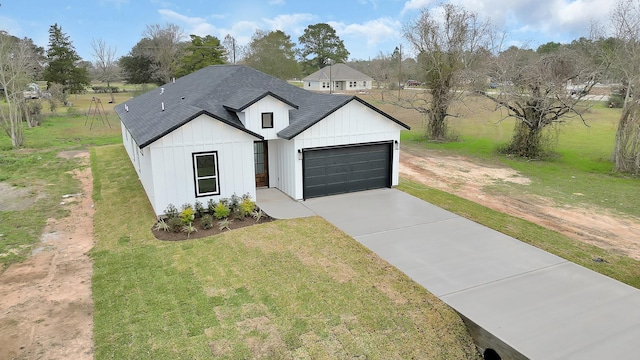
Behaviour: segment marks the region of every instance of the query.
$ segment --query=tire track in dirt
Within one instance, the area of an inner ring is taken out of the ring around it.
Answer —
[[[74,176],[81,181],[83,193],[79,196],[63,199],[61,206],[70,210],[70,216],[60,219],[49,219],[41,236],[41,241],[32,252],[32,256],[24,262],[10,265],[0,276],[0,355],[0,359],[93,359],[93,302],[91,291],[92,262],[87,253],[94,245],[93,232],[92,176],[90,166],[84,166],[82,170],[73,171]],[[88,151],[66,155],[80,157],[84,163],[88,164]]]
[[[492,194],[484,190],[485,186],[503,182],[512,182],[525,185],[529,184],[530,180],[522,176],[512,169],[488,166],[475,163],[463,157],[442,155],[435,152],[421,152],[419,154],[404,150],[400,157],[400,175],[433,188],[445,191],[503,213],[518,217],[561,233],[571,238],[606,249],[640,260],[640,241],[635,230],[640,229],[640,219],[618,216],[605,209],[597,208],[580,208],[566,205],[562,206],[554,203],[551,199],[538,196],[523,194],[508,196]]]

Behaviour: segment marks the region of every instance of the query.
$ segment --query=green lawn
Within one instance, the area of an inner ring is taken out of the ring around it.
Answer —
[[[612,173],[613,167],[609,159],[613,149],[617,123],[621,110],[608,108],[601,103],[594,103],[584,116],[587,126],[578,118],[569,119],[566,123],[547,130],[548,140],[553,147],[553,153],[549,158],[532,160],[515,158],[496,153],[497,145],[508,142],[511,137],[514,124],[513,118],[501,121],[501,114],[490,107],[488,103],[478,98],[466,99],[466,106],[455,105],[452,112],[461,114],[461,117],[449,119],[449,128],[458,136],[459,141],[444,143],[427,142],[423,139],[421,118],[413,111],[394,108],[387,105],[381,105],[400,119],[412,125],[412,130],[403,132],[401,136],[404,148],[410,147],[442,152],[451,155],[459,155],[482,159],[482,161],[510,167],[532,180],[531,185],[521,185],[506,183],[496,186],[490,190],[502,193],[525,193],[551,198],[560,205],[564,204],[589,207],[598,206],[619,214],[640,217],[640,178]]]
[[[24,149],[12,149],[9,137],[3,133],[0,137],[0,181],[8,185],[26,190],[29,199],[34,201],[32,205],[24,209],[12,211],[0,211],[0,272],[9,264],[24,260],[38,241],[47,218],[61,218],[69,213],[60,204],[63,194],[79,193],[79,182],[73,178],[71,171],[79,167],[81,163],[76,159],[67,159],[57,156],[61,151],[85,149],[94,145],[111,144],[121,142],[119,120],[111,119],[112,129],[105,125],[94,125],[92,130],[84,125],[86,118],[82,116],[72,117],[66,116],[46,117],[42,126],[25,130],[26,144]]]
[[[150,229],[154,222],[154,215],[122,147],[109,146],[92,149],[92,166],[95,182],[95,232],[98,242],[92,253],[94,264],[93,292],[95,305],[95,358],[229,358],[305,358],[322,359],[345,358],[412,358],[461,359],[478,357],[467,331],[457,314],[425,290],[321,218],[276,221],[244,228],[209,238],[180,242],[161,242],[153,239]]]

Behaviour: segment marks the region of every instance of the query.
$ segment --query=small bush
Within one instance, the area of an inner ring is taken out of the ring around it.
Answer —
[[[178,217],[168,218],[167,224],[171,232],[177,233],[182,231],[182,227],[184,226],[181,219]]]
[[[190,207],[183,208],[183,209],[180,213],[180,218],[184,226],[188,225],[193,222],[193,221],[195,217],[195,213],[193,209],[189,206]]]
[[[184,225],[182,227],[182,232],[186,232],[187,234],[188,239],[189,237],[192,232],[197,232],[197,228],[192,225],[192,223],[188,223],[190,224]]]
[[[234,220],[224,219],[218,222],[218,229],[221,231],[225,230],[223,229],[230,230],[230,225],[233,221]]]
[[[256,222],[260,222],[265,215],[263,211],[261,209],[257,209],[252,212],[252,216],[255,220]]]
[[[159,219],[159,221],[155,224],[154,229],[154,230],[159,231],[161,230],[166,232],[170,230],[169,225],[163,220],[165,219]]]
[[[230,214],[230,209],[226,204],[224,201],[220,201],[216,206],[214,210],[214,217],[219,220],[227,218]]]
[[[228,205],[232,213],[234,213],[238,210],[240,202],[241,202],[241,198],[235,194],[233,194],[230,199]]]
[[[194,205],[196,216],[200,218],[205,214],[205,209],[201,201],[196,201]]]
[[[209,214],[214,214],[215,208],[217,205],[217,204],[213,199],[209,199],[207,203],[207,210]]]
[[[624,105],[624,96],[620,94],[612,94],[609,96],[609,100],[608,107],[613,108],[622,108]]]
[[[239,206],[240,213],[241,213],[243,217],[247,217],[251,215],[255,209],[255,202],[254,202],[249,198],[244,198],[241,202]]]
[[[202,216],[200,223],[202,229],[205,230],[212,228],[213,224],[213,216],[209,214],[206,214]]]
[[[172,204],[170,203],[165,210],[165,212],[164,213],[167,218],[170,219],[178,217],[179,213],[177,208]]]

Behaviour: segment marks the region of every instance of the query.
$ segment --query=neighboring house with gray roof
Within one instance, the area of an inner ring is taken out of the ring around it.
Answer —
[[[312,93],[250,68],[238,65],[218,65],[205,68],[120,104],[115,109],[121,120],[124,146],[136,170],[156,214],[161,215],[170,203],[178,207],[185,203],[205,202],[247,193],[254,198],[258,187],[275,187],[297,200],[314,197],[398,185],[398,176],[400,131],[409,127],[357,97]]]
[[[327,66],[302,79],[304,90],[328,92],[345,91],[366,91],[372,89],[373,78],[366,75],[344,64],[341,63]]]

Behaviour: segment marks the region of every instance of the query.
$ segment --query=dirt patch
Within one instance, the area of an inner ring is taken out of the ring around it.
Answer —
[[[91,198],[92,180],[90,168],[86,166],[81,170],[75,171],[74,176],[82,182],[82,194],[63,199],[64,204],[70,211],[70,215],[62,219],[49,219],[42,235],[40,244],[34,249],[32,257],[22,263],[10,265],[0,276],[0,340],[0,359],[93,359],[92,331],[93,327],[93,303],[91,292],[92,263],[87,253],[93,246],[93,206]],[[88,165],[88,151],[73,154]]]
[[[16,187],[4,182],[0,182],[0,211],[18,211],[27,209],[37,201],[47,196],[46,194],[34,188],[26,187]]]
[[[556,204],[548,198],[523,194],[506,196],[487,192],[483,187],[503,182],[512,182],[526,185],[531,181],[511,169],[479,164],[463,157],[447,156],[432,152],[410,149],[402,152],[400,160],[400,171],[401,175],[425,185],[451,193],[503,213],[519,217],[566,235],[572,238],[640,260],[640,243],[634,230],[640,228],[640,219],[618,216],[605,209],[595,208],[581,208]]]

